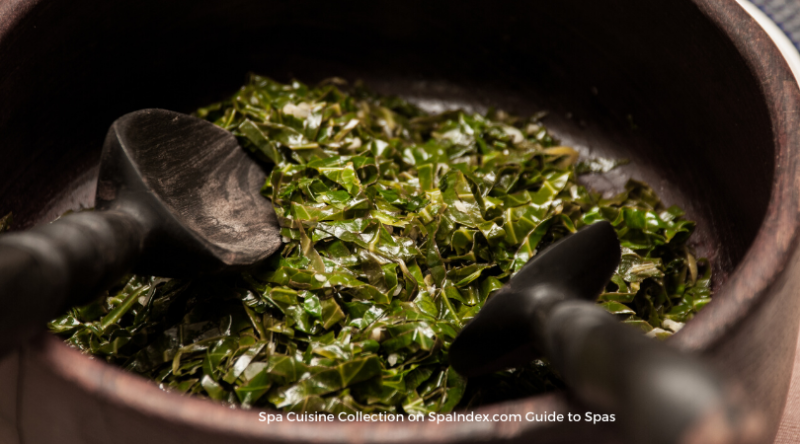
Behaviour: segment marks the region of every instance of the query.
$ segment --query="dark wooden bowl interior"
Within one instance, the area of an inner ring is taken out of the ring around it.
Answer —
[[[605,178],[587,177],[596,188],[613,189],[632,176],[650,183],[668,204],[680,204],[699,224],[693,241],[698,252],[713,261],[715,288],[720,289],[753,242],[765,216],[775,169],[775,147],[770,117],[758,80],[729,38],[690,1],[664,0],[553,1],[469,0],[450,2],[407,0],[403,2],[171,1],[150,0],[107,2],[79,0],[68,5],[44,1],[20,2],[19,18],[12,29],[1,29],[0,52],[0,215],[13,210],[17,230],[51,219],[67,209],[92,205],[94,176],[105,131],[116,117],[138,108],[157,107],[187,112],[233,93],[251,70],[284,81],[294,78],[311,83],[330,76],[361,80],[379,92],[399,94],[429,108],[463,106],[482,111],[492,105],[521,115],[547,109],[546,123],[565,144],[585,149],[591,154],[627,158],[632,162]]]
[[[634,176],[652,184],[668,204],[680,204],[699,222],[696,240],[700,253],[712,259],[719,284],[741,258],[756,234],[768,203],[773,170],[772,141],[769,119],[754,78],[731,43],[702,19],[691,2],[570,2],[404,2],[401,7],[363,1],[335,7],[327,3],[235,2],[201,2],[187,9],[184,3],[126,2],[110,5],[82,2],[67,11],[53,5],[35,10],[25,19],[43,26],[24,26],[12,37],[28,41],[2,54],[4,65],[18,68],[4,71],[2,121],[3,161],[0,165],[0,212],[14,211],[19,229],[67,209],[61,201],[96,163],[106,129],[117,116],[138,108],[159,107],[187,112],[234,92],[250,70],[284,80],[295,78],[312,83],[329,76],[363,80],[374,89],[445,106],[498,107],[524,115],[541,109],[551,112],[546,122],[566,144],[587,148],[594,154],[630,158],[633,163],[613,176]],[[89,204],[90,189],[65,204]]]

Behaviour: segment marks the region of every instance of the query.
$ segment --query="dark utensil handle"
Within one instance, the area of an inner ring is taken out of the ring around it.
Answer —
[[[37,226],[27,231],[0,235],[0,355],[24,343],[32,336],[45,328],[46,322],[54,318],[70,305],[85,303],[96,297],[130,270],[141,251],[146,229],[142,219],[135,216],[136,212],[110,211],[85,212],[66,216],[50,224]]]
[[[731,393],[717,374],[697,359],[650,338],[621,323],[596,304],[587,301],[569,300],[554,307],[545,334],[551,360],[575,395],[589,407],[600,409],[600,413],[615,413],[615,421],[632,442],[644,442],[653,444],[698,443],[728,443],[751,442],[759,435],[759,419],[743,410],[747,400],[733,400],[726,397]]]

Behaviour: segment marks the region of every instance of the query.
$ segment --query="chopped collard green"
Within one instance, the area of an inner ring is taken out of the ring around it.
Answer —
[[[4,216],[0,218],[0,233],[4,232],[9,230],[12,223],[13,222],[13,218],[12,213],[9,213]]]
[[[600,159],[580,160],[577,151],[559,144],[536,116],[524,119],[493,110],[484,115],[453,111],[432,115],[397,97],[377,97],[358,85],[344,92],[338,79],[313,88],[297,82],[286,85],[255,75],[229,100],[198,110],[195,114],[231,131],[269,170],[262,193],[275,204],[285,246],[264,265],[238,276],[181,280],[131,275],[98,301],[72,310],[49,325],[75,347],[154,380],[167,390],[194,394],[245,407],[270,407],[287,411],[437,413],[560,388],[562,382],[545,361],[467,381],[448,366],[447,349],[463,325],[476,315],[486,300],[542,248],[596,220],[612,221],[623,247],[622,263],[598,302],[625,322],[661,338],[677,330],[710,300],[710,265],[694,257],[686,243],[695,226],[677,206],[666,208],[648,185],[631,180],[621,194],[607,199],[577,183],[577,174],[604,173],[616,162]]]

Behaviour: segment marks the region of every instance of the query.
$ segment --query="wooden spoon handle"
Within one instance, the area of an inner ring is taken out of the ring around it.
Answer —
[[[66,216],[50,224],[41,225],[24,232],[14,232],[0,236],[0,356],[25,342],[36,333],[44,329],[46,323],[72,305],[86,303],[123,277],[133,266],[141,251],[147,228],[133,213],[119,210],[85,212]]]
[[[730,391],[722,378],[699,360],[652,339],[621,323],[600,307],[590,301],[570,300],[554,306],[545,330],[545,337],[549,357],[575,395],[589,407],[600,409],[599,413],[615,414],[615,421],[632,442],[645,442],[655,444],[698,443],[729,443],[760,442],[760,420],[746,409],[746,399],[730,399]]]

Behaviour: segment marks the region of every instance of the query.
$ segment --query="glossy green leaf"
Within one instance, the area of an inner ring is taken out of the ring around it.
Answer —
[[[624,322],[656,337],[669,336],[712,300],[711,263],[696,256],[687,243],[696,225],[676,206],[665,207],[648,185],[631,179],[617,195],[604,198],[579,183],[580,173],[603,174],[625,160],[580,158],[576,150],[562,145],[547,131],[540,114],[526,118],[491,109],[483,114],[454,110],[431,115],[400,98],[374,95],[361,84],[347,85],[333,78],[313,88],[297,81],[284,84],[252,74],[247,83],[228,99],[197,110],[196,115],[229,130],[262,165],[266,173],[261,194],[274,205],[284,246],[273,257],[237,276],[206,276],[188,280],[128,276],[98,299],[82,307],[73,307],[48,325],[73,347],[158,382],[163,388],[251,408],[277,408],[285,411],[430,413],[447,412],[560,388],[564,385],[546,362],[535,361],[523,367],[467,381],[448,366],[447,351],[461,328],[477,314],[487,300],[530,260],[549,245],[589,224],[606,219],[615,227],[623,249],[622,262],[597,301]],[[0,218],[0,233],[10,227],[11,215]]]

